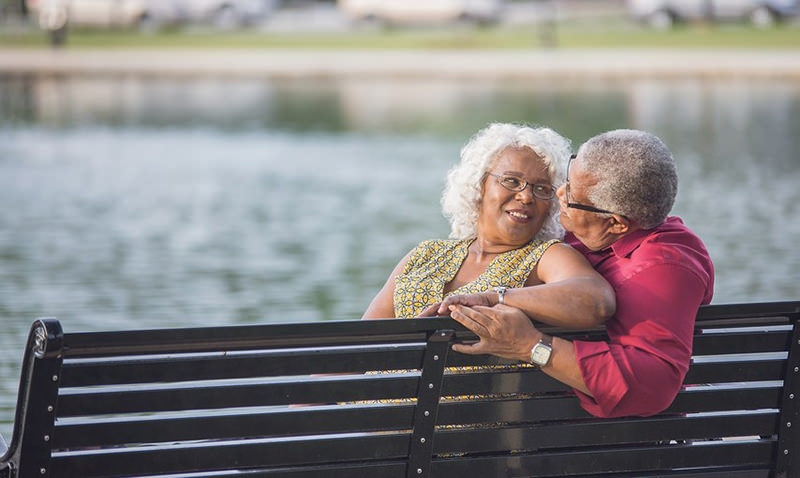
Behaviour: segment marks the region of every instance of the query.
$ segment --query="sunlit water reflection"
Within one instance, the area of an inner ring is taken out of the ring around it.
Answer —
[[[66,77],[62,78],[0,77],[0,300],[4,328],[0,343],[0,433],[8,437],[25,335],[34,317],[58,316],[67,331],[357,318],[398,259],[419,240],[446,236],[448,229],[437,204],[444,176],[467,137],[492,120],[548,124],[579,143],[597,132],[618,127],[642,128],[660,135],[671,146],[680,167],[680,194],[675,210],[707,243],[717,268],[715,303],[799,299],[800,255],[793,241],[800,233],[800,85],[789,82],[670,80],[533,82],[383,81],[324,81],[286,82]]]

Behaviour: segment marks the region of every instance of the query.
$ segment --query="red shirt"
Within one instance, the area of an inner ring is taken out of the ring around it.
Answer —
[[[574,341],[574,347],[582,377],[595,398],[576,391],[584,409],[595,416],[608,417],[655,414],[669,406],[679,390],[688,369],[691,356],[694,322],[699,305],[710,303],[713,293],[714,274],[712,262],[701,240],[686,227],[679,217],[669,217],[655,229],[634,231],[602,251],[590,251],[569,233],[565,241],[582,252],[596,270],[608,280],[616,292],[616,314],[605,323],[610,342]]]

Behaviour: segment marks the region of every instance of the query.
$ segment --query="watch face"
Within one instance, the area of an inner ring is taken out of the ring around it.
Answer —
[[[541,365],[541,366],[546,365],[549,360],[551,353],[551,348],[539,343],[532,349],[531,356],[531,361],[536,364]]]

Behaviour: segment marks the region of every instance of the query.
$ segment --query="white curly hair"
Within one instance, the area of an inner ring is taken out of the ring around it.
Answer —
[[[476,133],[461,150],[461,161],[448,172],[445,186],[441,201],[443,213],[451,225],[450,237],[456,239],[467,239],[476,237],[479,206],[482,196],[483,182],[496,157],[508,148],[528,148],[534,151],[545,163],[552,185],[557,188],[564,182],[566,165],[571,152],[570,141],[549,128],[505,123],[493,123]],[[553,198],[548,216],[535,238],[540,240],[561,239],[564,235],[564,230],[559,221],[559,205],[557,199]]]

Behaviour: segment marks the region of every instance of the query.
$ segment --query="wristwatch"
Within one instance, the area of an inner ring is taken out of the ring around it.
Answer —
[[[492,288],[492,290],[498,294],[498,304],[504,304],[504,296],[508,289],[507,287],[503,286],[497,286]]]
[[[552,337],[543,333],[538,343],[531,349],[530,358],[531,363],[540,367],[546,366],[550,362],[552,351]]]

